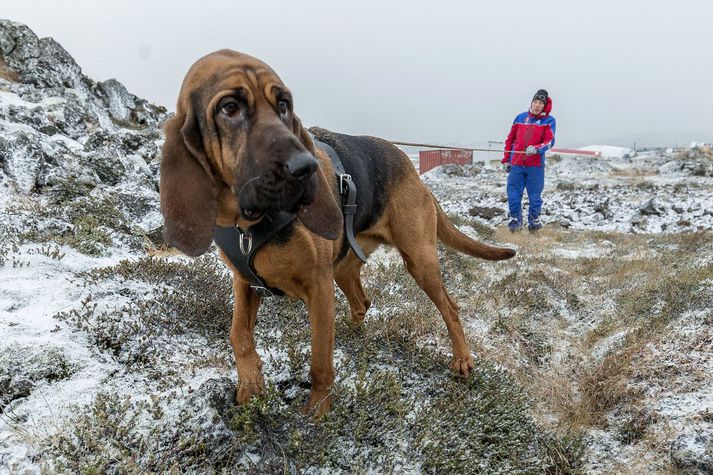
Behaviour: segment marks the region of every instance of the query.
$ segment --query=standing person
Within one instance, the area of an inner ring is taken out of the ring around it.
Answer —
[[[555,140],[556,119],[550,115],[552,107],[552,101],[545,89],[539,89],[533,98],[529,110],[516,116],[505,144],[505,155],[502,162],[508,172],[507,189],[510,221],[507,226],[511,232],[519,231],[523,223],[521,202],[523,190],[527,189],[529,203],[528,228],[532,233],[542,228],[542,223],[540,217],[542,202],[541,194],[544,187],[545,153],[554,146]]]

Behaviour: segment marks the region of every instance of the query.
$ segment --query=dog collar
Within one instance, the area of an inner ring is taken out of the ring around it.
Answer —
[[[248,282],[251,288],[261,297],[280,296],[285,294],[280,289],[269,287],[266,283],[257,273],[254,268],[253,262],[256,252],[294,221],[296,214],[283,211],[272,214],[266,214],[260,221],[246,229],[235,226],[228,227],[216,226],[214,232],[214,240],[216,244],[225,254],[231,262]]]

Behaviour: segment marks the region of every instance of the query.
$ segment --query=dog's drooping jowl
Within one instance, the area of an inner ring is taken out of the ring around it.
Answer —
[[[193,257],[209,249],[217,226],[247,229],[284,211],[296,216],[254,255],[253,268],[270,288],[278,289],[291,298],[302,299],[308,308],[311,331],[311,393],[307,409],[320,416],[331,407],[330,389],[334,379],[333,355],[335,338],[334,281],[348,298],[353,321],[362,322],[370,302],[360,282],[361,261],[345,243],[341,198],[332,162],[302,126],[294,111],[292,94],[270,67],[251,56],[223,49],[202,58],[190,68],[181,87],[176,115],[165,124],[166,139],[162,153],[160,191],[166,242]],[[448,294],[441,279],[436,244],[437,240],[456,250],[485,259],[502,260],[516,255],[512,249],[493,247],[474,241],[455,228],[416,172],[407,156],[387,141],[373,137],[344,135],[312,128],[315,139],[333,147],[357,188],[354,234],[366,257],[382,244],[397,248],[410,274],[438,308],[447,327],[453,349],[452,370],[467,376],[474,363],[460,323],[457,306]],[[235,355],[238,377],[237,401],[242,404],[263,388],[262,364],[256,351],[253,333],[261,297],[221,250],[221,257],[232,270],[235,300],[230,338]]]

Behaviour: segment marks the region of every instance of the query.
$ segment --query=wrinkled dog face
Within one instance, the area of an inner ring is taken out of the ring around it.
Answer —
[[[194,257],[206,252],[211,245],[219,208],[222,222],[256,221],[267,212],[283,210],[295,212],[302,223],[314,234],[332,240],[339,238],[343,221],[340,208],[330,190],[332,185],[316,158],[314,144],[293,111],[291,94],[271,68],[257,59],[235,51],[221,50],[203,57],[190,68],[182,84],[175,116],[166,122],[160,174],[161,211],[164,217],[164,237],[167,243]]]
[[[270,211],[284,210],[296,212],[300,206],[308,204],[313,200],[317,186],[315,174],[319,163],[298,139],[299,120],[294,116],[292,97],[289,91],[270,68],[256,60],[248,61],[242,60],[239,68],[231,60],[214,70],[209,87],[203,87],[194,96],[193,100],[199,102],[197,110],[206,112],[202,122],[198,119],[205,143],[213,144],[212,150],[208,153],[211,164],[227,186],[231,189],[239,202],[241,215],[248,220],[253,220]]]

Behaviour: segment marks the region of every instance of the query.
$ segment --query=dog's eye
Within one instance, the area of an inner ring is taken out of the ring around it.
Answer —
[[[229,117],[235,117],[240,111],[240,107],[239,103],[233,100],[223,102],[220,107],[220,112],[225,115]]]
[[[280,100],[278,103],[278,109],[281,115],[285,115],[288,113],[289,109],[289,103],[285,100]]]

